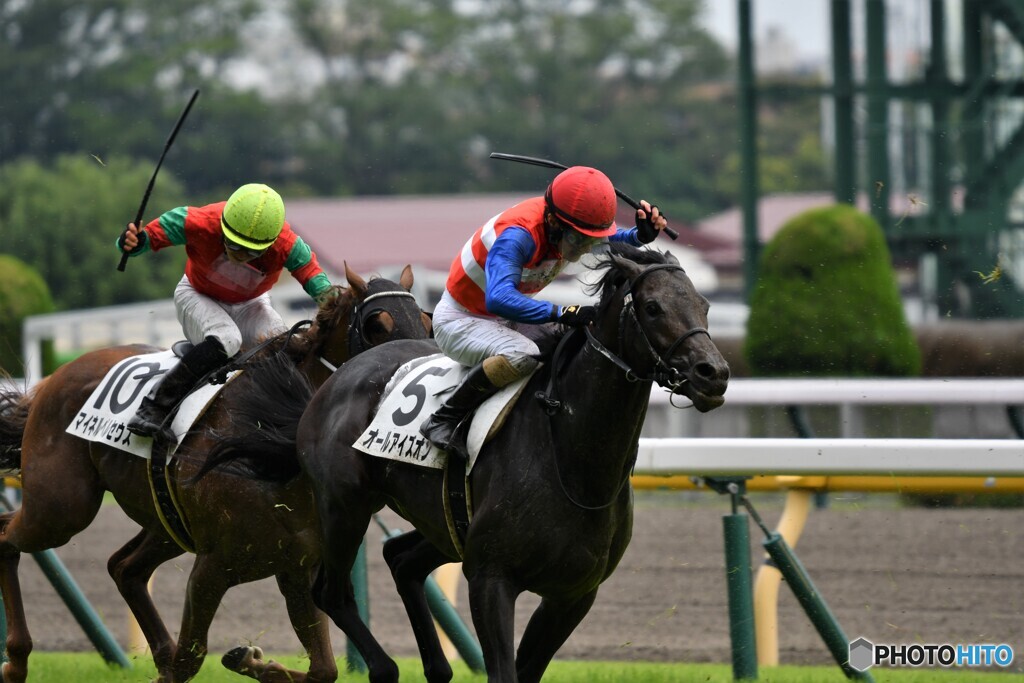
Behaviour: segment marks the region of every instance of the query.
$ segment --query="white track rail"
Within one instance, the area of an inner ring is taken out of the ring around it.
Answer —
[[[684,438],[650,439],[641,439],[635,473],[660,476],[681,475],[711,476],[766,475],[810,475],[825,476],[848,475],[902,476],[985,476],[1024,477],[1024,440],[939,439],[731,438]]]

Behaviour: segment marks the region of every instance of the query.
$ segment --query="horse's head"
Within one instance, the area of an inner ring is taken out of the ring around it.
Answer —
[[[603,353],[610,347],[625,366],[626,371],[638,378],[653,380],[676,394],[684,394],[703,413],[722,405],[730,374],[728,365],[707,332],[709,302],[697,290],[676,259],[668,254],[616,244],[606,263],[610,267],[599,284],[602,291],[595,343]]]
[[[337,287],[337,294],[332,301],[320,310],[308,335],[315,340],[314,345],[321,358],[335,366],[339,366],[354,355],[366,349],[393,339],[427,339],[431,332],[431,319],[421,309],[410,292],[413,282],[412,267],[407,265],[403,270],[398,283],[379,277],[366,281],[346,265],[346,276],[349,288]]]

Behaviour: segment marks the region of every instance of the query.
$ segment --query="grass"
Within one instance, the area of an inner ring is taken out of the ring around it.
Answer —
[[[545,683],[728,683],[733,681],[731,666],[725,664],[699,664],[557,661],[551,665],[544,679]],[[148,656],[134,658],[135,666],[129,670],[108,667],[99,656],[93,653],[63,653],[39,652],[30,657],[30,680],[34,683],[145,683],[155,678],[155,670]],[[968,683],[981,680],[993,683],[1024,683],[1024,674],[1013,673],[924,669],[874,669],[870,672],[878,683]],[[760,669],[758,680],[767,683],[839,683],[847,680],[838,667],[785,667]],[[193,681],[197,683],[239,683],[243,678],[224,669],[215,658],[210,658]],[[424,682],[419,661],[414,659],[398,659],[402,682]],[[455,663],[454,683],[483,683],[486,677],[471,673],[462,663]],[[339,659],[340,679],[343,683],[362,683],[368,680],[366,675],[344,672],[344,661]],[[276,658],[294,669],[305,670],[308,662],[296,655]]]

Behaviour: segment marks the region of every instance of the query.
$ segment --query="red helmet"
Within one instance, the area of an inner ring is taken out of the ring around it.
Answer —
[[[574,166],[563,171],[551,182],[545,194],[545,199],[548,207],[557,217],[573,226],[579,232],[592,237],[606,237],[616,233],[615,219],[617,202],[614,188],[609,178],[597,169],[581,166]]]

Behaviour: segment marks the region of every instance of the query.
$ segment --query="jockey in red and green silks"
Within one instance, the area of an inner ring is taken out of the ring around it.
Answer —
[[[199,207],[180,207],[166,212],[142,228],[130,223],[117,245],[134,257],[149,250],[158,251],[168,246],[185,245],[187,257],[185,273],[174,291],[175,306],[186,337],[195,346],[145,400],[129,428],[138,435],[151,436],[158,432],[171,409],[186,395],[198,378],[223,365],[244,346],[286,330],[283,320],[271,304],[269,291],[286,268],[321,307],[336,293],[314,253],[284,219],[284,204],[278,193],[264,184],[244,184],[226,201]]]

